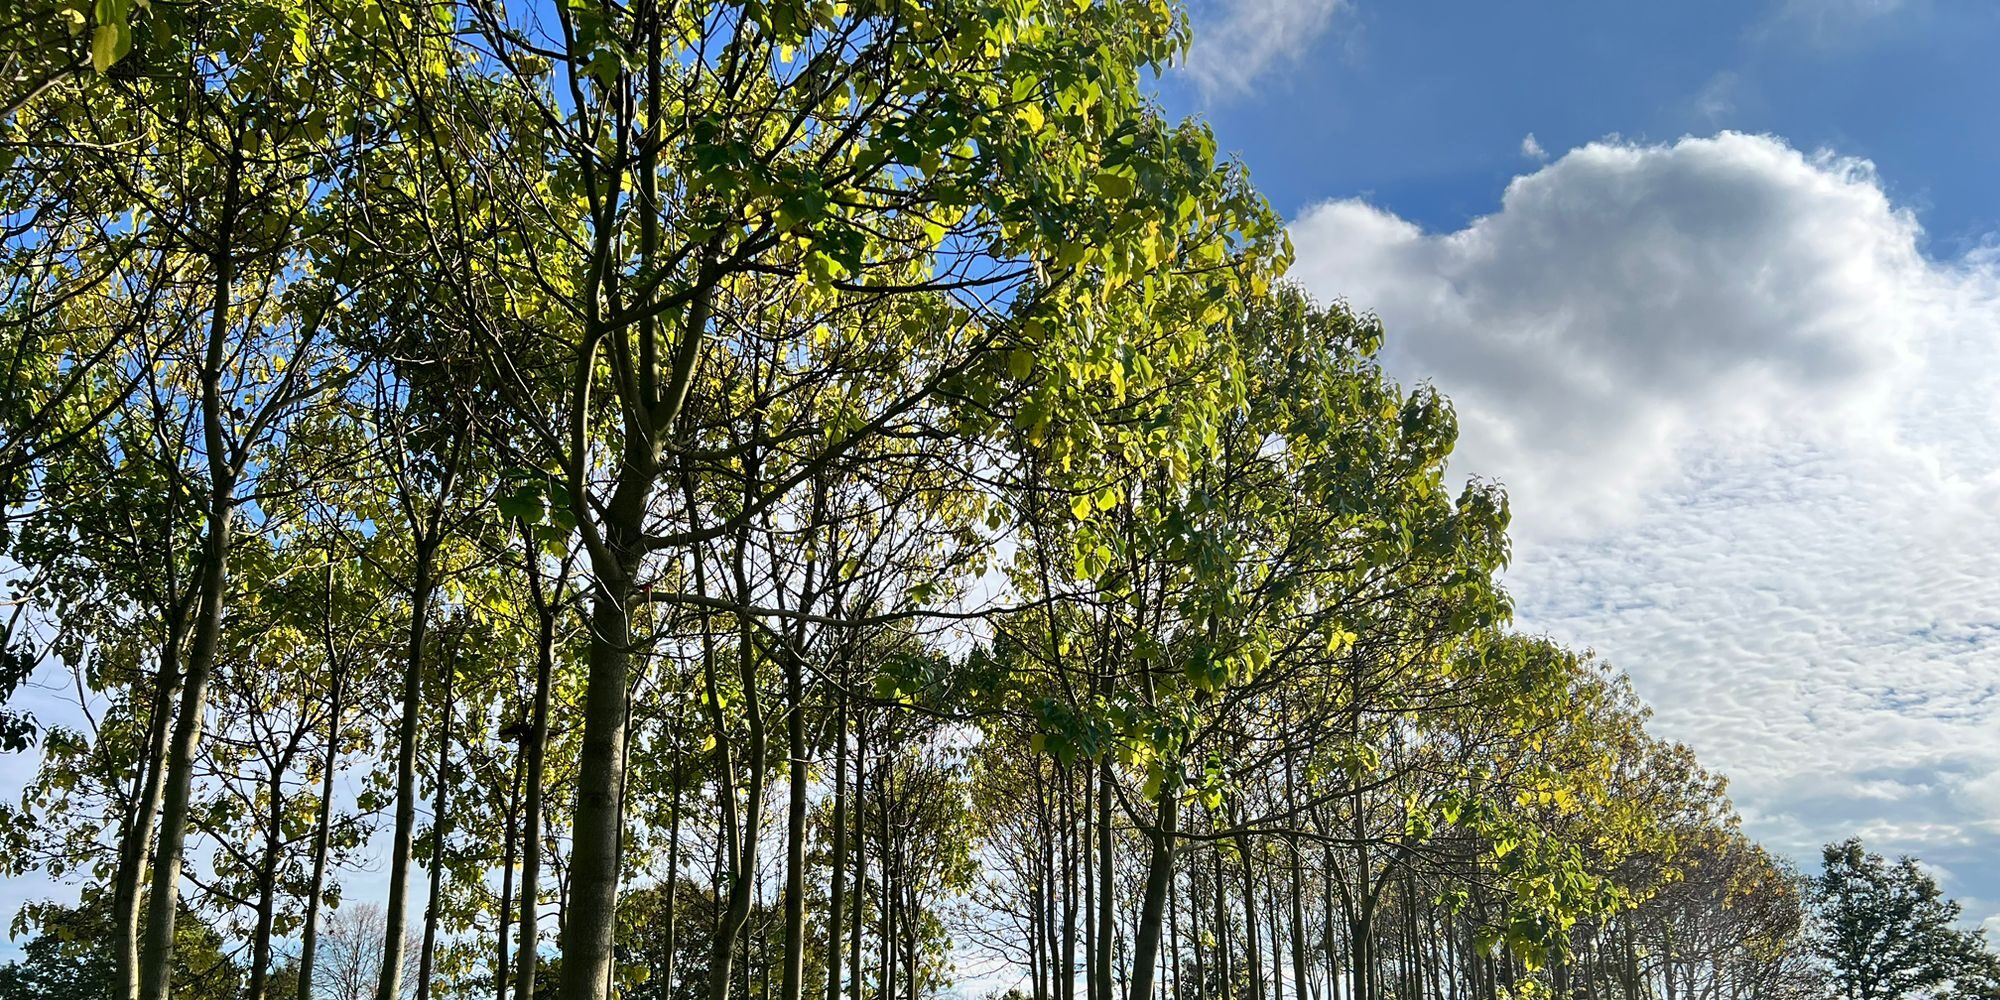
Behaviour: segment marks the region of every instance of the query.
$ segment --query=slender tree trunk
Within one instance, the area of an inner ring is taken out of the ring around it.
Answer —
[[[510,933],[516,861],[518,827],[523,765],[522,754],[516,753],[505,817],[501,893],[497,910],[498,920],[495,962],[495,1000],[507,1000],[510,989]]]
[[[1083,876],[1081,910],[1085,1000],[1110,1000],[1098,993],[1096,900],[1098,893],[1097,887],[1095,821],[1095,803],[1096,781],[1087,765],[1082,772],[1082,804],[1081,817],[1082,833],[1079,844],[1079,853]]]
[[[230,542],[231,503],[219,495],[211,510],[200,614],[183,684],[170,752],[160,823],[159,844],[155,854],[140,955],[141,995],[145,1000],[167,1000],[171,989],[172,944],[179,900],[179,880],[192,791],[192,775],[202,733],[208,685],[217,648],[226,586],[226,563]]]
[[[899,905],[897,878],[897,858],[892,850],[889,809],[892,799],[889,793],[889,770],[894,758],[886,751],[881,762],[882,773],[877,783],[878,810],[881,814],[882,878],[883,911],[881,918],[879,1000],[893,1000],[896,996],[896,976],[894,954],[896,935],[896,918]]]
[[[1050,885],[1050,861],[1048,857],[1048,824],[1041,821],[1047,810],[1040,766],[1036,766],[1034,781],[1034,803],[1038,840],[1031,840],[1021,848],[1027,855],[1034,886],[1028,893],[1028,982],[1034,986],[1034,1000],[1048,1000],[1048,960],[1050,936],[1048,925],[1048,889]]]
[[[1213,868],[1212,893],[1213,897],[1216,941],[1216,967],[1219,980],[1219,996],[1226,998],[1233,996],[1232,965],[1229,941],[1228,912],[1226,883],[1221,851],[1216,849],[1212,851]]]
[[[178,885],[191,793],[192,771],[201,736],[208,680],[219,635],[224,570],[222,553],[211,554],[208,576],[214,594],[204,594],[202,615],[180,701],[163,798],[159,847],[155,854],[140,956],[141,994],[148,1000],[165,1000],[170,990],[172,935],[178,907]],[[226,541],[219,546],[212,527],[210,548],[224,548]]]
[[[1333,854],[1330,849],[1322,853],[1322,903],[1323,909],[1322,950],[1324,958],[1326,983],[1325,1000],[1340,1000],[1338,950],[1336,946],[1336,938],[1334,908],[1334,865]]]
[[[653,491],[652,461],[639,440],[629,440],[625,448],[617,486],[603,518],[604,543],[592,558],[593,581],[582,733],[572,831],[569,897],[563,929],[560,997],[564,1000],[607,1000],[611,996],[622,832],[622,793],[626,765],[633,575],[643,556],[643,523]]]
[[[1284,1000],[1283,962],[1283,936],[1280,931],[1280,911],[1276,873],[1267,869],[1267,900],[1266,917],[1268,925],[1272,982],[1272,1000]]]
[[[192,774],[204,724],[207,690],[217,649],[227,592],[227,574],[232,538],[237,465],[225,436],[221,384],[229,325],[234,269],[232,238],[240,183],[241,159],[230,155],[220,220],[222,227],[211,259],[214,270],[214,297],[201,381],[203,436],[210,477],[197,617],[176,715],[163,794],[158,847],[154,855],[140,957],[140,995],[143,1000],[168,1000],[171,989],[172,955],[179,896],[179,881],[192,792]]]
[[[711,961],[710,1000],[727,1000],[729,978],[734,960],[733,942],[742,935],[748,919],[755,877],[764,793],[765,761],[768,750],[768,735],[757,692],[757,656],[752,623],[747,619],[740,621],[737,659],[745,711],[747,752],[744,757],[749,774],[742,826],[737,841],[736,855],[731,861],[727,907],[714,942]],[[735,562],[737,599],[748,603],[749,587],[743,565],[743,544],[739,541]],[[733,782],[725,779],[724,810],[733,808]],[[567,997],[563,1000],[599,1000],[595,997]]]
[[[1168,913],[1168,957],[1170,966],[1171,984],[1166,991],[1167,997],[1179,1000],[1182,982],[1182,935],[1178,901],[1180,897],[1177,871],[1170,865],[1167,895]],[[1177,814],[1175,820],[1178,824],[1178,802],[1174,806]]]
[[[450,656],[442,665],[442,693],[444,718],[440,733],[433,809],[432,850],[428,895],[425,911],[416,988],[416,1000],[428,1000],[435,965],[436,933],[439,920],[446,838],[449,831],[448,796],[450,785],[450,747],[454,718],[454,683],[457,664],[455,656]]]
[[[849,964],[851,972],[851,1000],[863,1000],[864,974],[862,959],[863,934],[866,917],[868,861],[865,821],[866,811],[866,785],[867,729],[865,716],[857,721],[854,804],[852,808],[855,839],[856,870],[854,881],[855,903],[849,942]]]
[[[1098,884],[1095,978],[1097,1000],[1115,1000],[1113,985],[1113,949],[1115,892],[1114,873],[1115,863],[1111,805],[1113,777],[1108,753],[1098,768],[1097,814]]]
[[[1074,807],[1075,785],[1073,777],[1065,768],[1061,774],[1062,788],[1058,801],[1059,820],[1064,870],[1061,963],[1057,980],[1059,996],[1064,1000],[1074,1000],[1075,992],[1079,874],[1079,845],[1076,828],[1077,824]]]
[[[1188,877],[1189,891],[1189,918],[1194,984],[1192,1000],[1207,1000],[1209,995],[1206,954],[1202,930],[1203,913],[1201,887],[1201,867],[1198,860],[1191,860],[1189,867]],[[1218,943],[1222,940],[1218,934]]]
[[[394,827],[390,849],[390,871],[387,904],[385,910],[383,950],[376,1000],[399,1000],[402,990],[408,902],[417,802],[415,766],[422,702],[423,651],[427,638],[429,605],[434,587],[433,575],[436,546],[428,532],[422,532],[416,547],[416,562],[402,690],[402,709],[398,732],[397,784]]]
[[[1263,1000],[1264,994],[1263,972],[1259,942],[1259,918],[1257,910],[1254,866],[1249,835],[1238,834],[1236,841],[1242,860],[1242,895],[1244,907],[1244,923],[1249,996],[1254,1000]]]
[[[678,915],[678,892],[680,881],[680,849],[682,814],[682,794],[683,774],[681,761],[677,759],[671,774],[673,784],[670,801],[668,856],[668,883],[664,917],[665,953],[665,981],[671,988],[677,981]]]
[[[306,916],[302,937],[297,1000],[311,1000],[318,947],[318,926],[330,841],[333,783],[339,749],[343,707],[341,697],[344,684],[344,671],[329,658],[331,674],[329,697],[329,725],[321,778],[320,799],[314,837],[312,875],[306,903]]]
[[[1307,981],[1308,977],[1303,896],[1303,875],[1296,836],[1288,838],[1290,905],[1290,942],[1293,976],[1292,990],[1296,1000],[1307,1000]],[[1289,772],[1290,766],[1289,759],[1286,766]]]
[[[847,693],[844,687],[837,694],[834,747],[835,753],[835,781],[831,812],[832,841],[826,957],[827,1000],[840,1000],[843,987],[841,972],[846,898],[845,873],[847,846],[846,827]]]
[[[539,879],[543,834],[543,791],[554,652],[554,631],[555,609],[550,606],[533,563],[537,556],[534,540],[525,531],[531,590],[538,616],[537,669],[532,718],[526,744],[526,794],[523,809],[522,856],[520,886],[520,916],[516,963],[515,1000],[534,999],[539,946],[538,905],[540,889]]]
[[[169,624],[161,655],[148,724],[147,747],[130,820],[120,845],[120,858],[114,878],[113,950],[115,958],[115,997],[119,1000],[136,1000],[139,993],[139,933],[144,877],[164,784],[167,737],[172,723],[172,696],[179,682],[179,657],[182,635],[180,607],[168,609]]]
[[[281,846],[283,814],[282,777],[285,766],[281,764],[271,775],[269,791],[268,812],[265,818],[265,838],[258,870],[258,900],[246,996],[248,1000],[267,1000],[276,900],[276,867]]]
[[[783,1000],[803,1000],[805,934],[804,929],[805,855],[808,771],[803,680],[803,668],[797,655],[785,655],[788,714],[787,728],[789,757],[786,878],[784,905],[784,949],[780,993]]]
[[[1162,781],[1157,810],[1157,829],[1148,833],[1151,846],[1148,871],[1132,956],[1128,1000],[1152,1000],[1154,975],[1158,959],[1163,912],[1174,881],[1175,836],[1178,817],[1178,789],[1169,782]]]

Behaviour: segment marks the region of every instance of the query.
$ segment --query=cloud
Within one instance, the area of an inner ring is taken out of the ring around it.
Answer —
[[[1319,42],[1341,12],[1350,6],[1349,0],[1210,0],[1193,6],[1194,38],[1184,68],[1207,95],[1213,98],[1237,96],[1248,92],[1266,73],[1298,59]]]
[[[1802,421],[1860,430],[1906,367],[1910,345],[1949,285],[1916,250],[1916,220],[1887,202],[1867,162],[1824,155],[1806,156],[1770,138],[1728,133],[1661,146],[1590,144],[1507,186],[1499,211],[1450,234],[1430,234],[1382,209],[1354,199],[1323,203],[1294,221],[1295,278],[1323,297],[1342,297],[1381,314],[1393,330],[1387,362],[1405,377],[1436,379],[1460,406],[1464,442],[1458,471],[1503,478],[1523,501],[1530,531],[1588,530],[1631,514],[1633,505],[1680,468],[1682,448],[1705,437],[1750,435],[1773,423]]]
[[[1906,13],[1915,5],[1911,0],[1783,0],[1774,5],[1769,14],[1750,30],[1751,37],[1761,40],[1773,38],[1798,38],[1815,45],[1832,45],[1855,38],[1858,30],[1885,17]]]
[[[1517,552],[1509,578],[1524,626],[1599,650],[1659,709],[1654,726],[1732,777],[1732,792],[1753,833],[1811,866],[1819,844],[1859,834],[1876,850],[1913,853],[1958,873],[1976,920],[2000,908],[2000,632],[2000,294],[2000,253],[1926,259],[1918,219],[1890,201],[1867,161],[1797,150],[1772,137],[1726,133],[1654,145],[1604,141],[1576,149],[1508,185],[1495,212],[1452,232],[1428,233],[1382,208],[1351,200],[1322,203],[1294,221],[1295,277],[1318,295],[1381,313],[1389,334],[1384,363],[1404,380],[1430,379],[1457,403],[1463,435],[1453,471],[1501,478],[1515,500]]]
[[[1737,106],[1737,93],[1740,82],[1739,74],[1733,71],[1720,71],[1710,77],[1693,99],[1694,112],[1703,120],[1714,123],[1734,113]]]
[[[1530,132],[1522,140],[1520,146],[1521,155],[1525,158],[1539,162],[1547,160],[1547,153],[1534,134]]]

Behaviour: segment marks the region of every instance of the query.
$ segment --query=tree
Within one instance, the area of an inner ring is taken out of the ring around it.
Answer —
[[[1459,419],[1441,393],[1382,372],[1380,323],[1285,286],[1282,224],[1201,122],[1168,120],[1151,77],[1186,50],[1187,14],[1171,0],[587,0],[509,6],[474,0],[26,0],[0,29],[0,513],[0,572],[11,588],[2,695],[35,669],[67,670],[83,722],[42,731],[0,708],[0,747],[35,736],[41,765],[20,804],[0,804],[0,865],[70,880],[104,911],[114,1000],[160,1000],[206,987],[168,959],[192,914],[243,942],[230,964],[254,1000],[286,995],[715,1000],[929,1000],[949,986],[958,940],[982,941],[1044,1000],[1491,1000],[1545,990],[1569,1000],[1793,1000],[1801,991],[1798,885],[1740,833],[1718,776],[1646,732],[1643,705],[1602,663],[1512,626],[1505,492],[1446,475]],[[341,873],[377,824],[386,839],[387,906],[342,897]],[[419,868],[429,885],[419,936],[407,933]]]
[[[1818,949],[1830,966],[1833,984],[1845,1000],[1900,1000],[1904,998],[1985,997],[2000,989],[2000,958],[1988,948],[1983,931],[1959,928],[1962,905],[1944,896],[1933,878],[1914,857],[1902,856],[1892,862],[1877,854],[1865,852],[1859,837],[1825,847],[1822,872],[1814,887]]]
[[[100,895],[71,908],[47,903],[29,905],[15,924],[16,932],[32,927],[34,934],[22,947],[22,957],[0,967],[0,1000],[40,1000],[57,997],[90,1000],[112,996],[116,985],[116,960],[111,933],[111,900]],[[229,959],[222,936],[194,913],[184,910],[176,926],[173,960],[176,979],[182,983],[182,995],[190,1000],[238,1000],[244,979],[243,970]]]

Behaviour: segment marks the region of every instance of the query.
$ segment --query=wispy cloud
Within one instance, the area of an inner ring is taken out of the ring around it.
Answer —
[[[1882,18],[1908,12],[1920,0],[1782,0],[1772,7],[1771,13],[1751,29],[1751,37],[1762,38],[1789,37],[1802,39],[1816,45],[1831,45],[1854,38],[1857,31]]]
[[[1735,112],[1737,105],[1737,93],[1740,81],[1739,74],[1733,71],[1721,71],[1711,76],[1694,98],[1693,103],[1695,114],[1712,126],[1722,121]]]
[[[1321,43],[1340,14],[1350,6],[1349,0],[1212,0],[1194,5],[1194,37],[1185,68],[1210,98],[1226,98],[1249,92],[1265,75],[1298,60]]]

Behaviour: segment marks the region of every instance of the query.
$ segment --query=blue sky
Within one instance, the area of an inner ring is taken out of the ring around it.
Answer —
[[[1725,774],[1751,833],[1809,865],[1819,844],[1859,834],[1877,849],[1924,857],[1976,920],[2000,927],[2000,504],[2000,133],[1992,110],[2000,104],[2000,5],[1950,0],[1698,0],[1674,4],[1483,4],[1401,0],[1202,0],[1190,59],[1160,83],[1173,110],[1206,117],[1291,224],[1298,257],[1292,276],[1316,294],[1380,313],[1389,331],[1384,363],[1403,380],[1431,380],[1458,404],[1463,433],[1454,471],[1503,480],[1516,503],[1514,588],[1524,626],[1599,651],[1657,707],[1656,732],[1684,741]]]
[[[1287,214],[1326,197],[1366,195],[1429,227],[1455,225],[1493,209],[1499,188],[1520,168],[1519,143],[1531,131],[1550,152],[1613,135],[1652,141],[1730,129],[1779,134],[1801,148],[1829,147],[1874,161],[1897,199],[1923,212],[1932,237],[1953,245],[2000,230],[2000,131],[1990,124],[2000,85],[1989,59],[2000,47],[2000,6],[1973,0],[1692,0],[1667,5],[1544,0],[1528,4],[1481,4],[1435,0],[1199,0],[1193,72],[1173,74],[1162,89],[1177,111],[1202,114],[1215,125],[1224,148],[1241,154],[1272,203]],[[1217,52],[1243,10],[1304,11],[1263,51]]]

